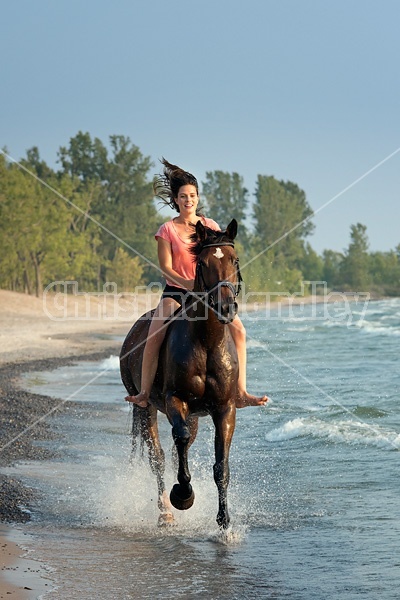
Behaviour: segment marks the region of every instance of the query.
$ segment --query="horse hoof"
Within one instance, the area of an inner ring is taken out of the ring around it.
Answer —
[[[170,499],[171,503],[176,509],[181,510],[187,510],[193,505],[195,497],[192,487],[189,483],[188,488],[189,495],[182,493],[182,488],[180,484],[175,484],[172,489],[170,495]]]
[[[158,521],[158,526],[161,527],[167,527],[175,525],[175,520],[173,515],[170,511],[165,513],[161,513],[159,516]]]

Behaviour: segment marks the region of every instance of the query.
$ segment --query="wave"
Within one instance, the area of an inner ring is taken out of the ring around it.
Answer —
[[[120,361],[119,356],[114,355],[110,355],[107,359],[102,360],[99,364],[99,370],[119,370],[120,366]]]
[[[356,326],[364,333],[370,334],[392,336],[396,336],[400,335],[400,327],[396,326],[384,326],[379,322],[367,322],[365,321],[360,324]]]
[[[306,419],[296,418],[275,429],[271,430],[265,435],[265,439],[270,442],[277,442],[289,440],[295,438],[310,436],[319,439],[327,439],[335,443],[362,444],[391,449],[400,449],[400,434],[390,431],[385,431],[379,428],[360,421],[339,421],[335,423],[328,423],[318,419]]]
[[[264,343],[254,339],[252,339],[251,338],[247,340],[247,348],[264,348],[266,347],[266,343],[264,341]]]
[[[321,325],[326,328],[344,327],[350,329],[357,329],[366,334],[376,335],[395,336],[400,336],[400,325],[385,325],[380,321],[369,321],[361,319],[354,322],[350,320],[338,321],[327,320],[322,322]]]
[[[300,333],[307,332],[311,332],[315,331],[315,326],[300,326],[298,327],[289,327],[286,329],[287,331]]]

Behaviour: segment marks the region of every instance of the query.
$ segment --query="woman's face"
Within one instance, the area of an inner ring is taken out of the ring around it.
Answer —
[[[190,184],[182,186],[179,189],[178,195],[175,201],[179,208],[179,213],[186,212],[195,212],[199,201],[199,197],[195,186]]]

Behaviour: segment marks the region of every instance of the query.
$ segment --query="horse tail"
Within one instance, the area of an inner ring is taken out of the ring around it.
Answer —
[[[132,404],[132,425],[131,429],[132,443],[131,453],[133,457],[136,453],[138,446],[138,442],[140,439],[140,453],[143,457],[144,449],[144,433],[145,421],[143,413],[145,412],[137,404]],[[134,384],[131,371],[125,361],[121,362],[121,378],[129,395],[136,395],[138,392]],[[125,357],[125,350],[123,346],[121,353],[121,356]]]
[[[132,404],[132,427],[131,431],[132,439],[132,456],[135,455],[138,447],[138,443],[140,443],[140,456],[143,457],[144,453],[144,449],[145,433],[147,426],[147,411],[135,404]]]

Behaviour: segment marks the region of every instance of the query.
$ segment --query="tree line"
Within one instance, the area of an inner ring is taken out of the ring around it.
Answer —
[[[60,147],[57,157],[58,169],[50,168],[41,158],[37,147],[30,148],[18,164],[8,162],[4,154],[0,154],[0,287],[39,296],[47,285],[56,281],[78,281],[80,291],[102,291],[105,282],[116,282],[119,291],[133,291],[136,287],[162,280],[159,272],[154,234],[160,224],[168,218],[160,215],[152,190],[152,176],[155,166],[127,136],[111,135],[107,145],[88,133],[78,132],[65,147]],[[232,217],[239,222],[238,249],[247,292],[300,292],[302,281],[326,281],[329,288],[346,291],[370,291],[385,295],[400,295],[400,244],[389,252],[370,252],[366,228],[361,222],[351,226],[349,247],[341,253],[327,249],[319,256],[307,240],[314,229],[313,212],[302,189],[295,182],[278,180],[273,176],[257,175],[253,202],[240,174],[217,170],[208,172],[200,186],[203,212],[224,227]]]

